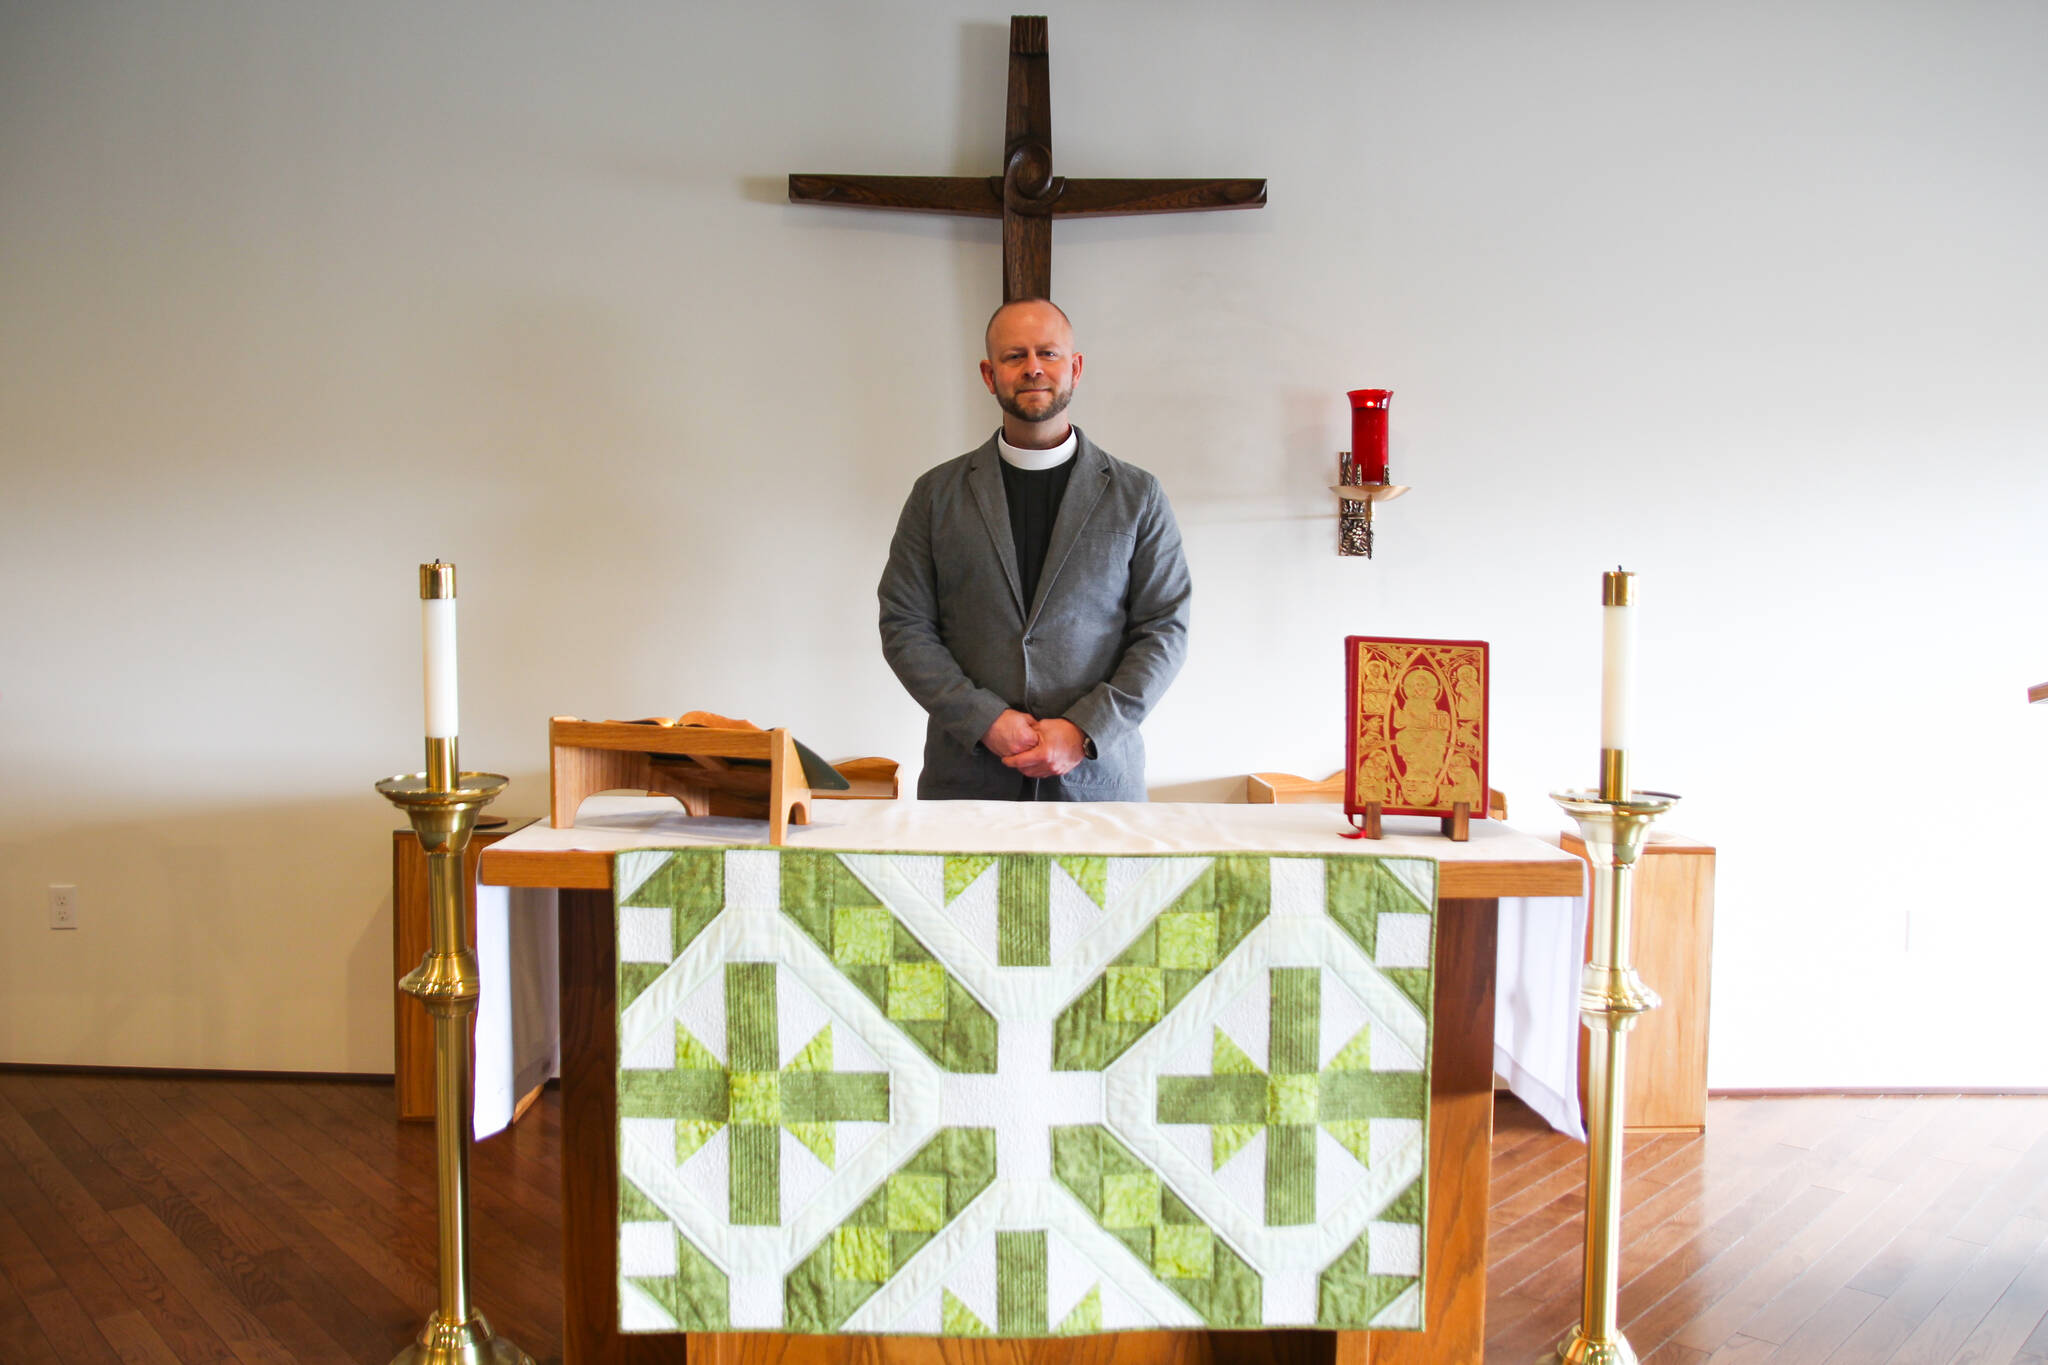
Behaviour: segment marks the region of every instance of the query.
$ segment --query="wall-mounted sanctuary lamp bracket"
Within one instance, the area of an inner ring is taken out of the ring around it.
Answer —
[[[1373,512],[1375,503],[1393,500],[1410,490],[1407,486],[1392,484],[1388,470],[1388,407],[1392,390],[1362,389],[1347,393],[1351,405],[1353,450],[1338,452],[1340,481],[1330,489],[1340,500],[1340,529],[1338,549],[1339,555],[1372,557],[1374,544]]]

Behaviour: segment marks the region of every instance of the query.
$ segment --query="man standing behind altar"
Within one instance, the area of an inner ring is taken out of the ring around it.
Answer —
[[[1004,413],[1002,427],[981,447],[930,470],[916,482],[904,506],[878,592],[883,653],[901,681],[930,717],[918,794],[922,799],[1145,800],[1144,750],[1138,727],[1178,672],[1184,659],[1191,588],[1174,514],[1155,477],[1102,451],[1065,416],[1084,366],[1065,313],[1045,299],[1007,303],[989,319],[980,374]]]

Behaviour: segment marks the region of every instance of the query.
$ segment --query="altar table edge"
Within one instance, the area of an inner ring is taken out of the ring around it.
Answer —
[[[1556,845],[1490,821],[1474,821],[1472,841],[1460,844],[1438,836],[1392,831],[1384,841],[1348,840],[1340,837],[1341,814],[1332,807],[1149,803],[1120,807],[1125,817],[1148,823],[1171,822],[1183,811],[1191,828],[1216,830],[1209,851],[1306,852],[1434,858],[1439,863],[1438,896],[1451,899],[1582,895],[1585,864]],[[577,826],[562,830],[538,823],[497,842],[482,854],[478,880],[489,885],[609,891],[613,853],[633,847],[766,844],[766,821],[687,818],[667,799],[597,797],[587,804]],[[841,803],[831,819],[792,829],[789,847],[888,849],[895,852],[996,851],[986,838],[965,837],[952,848],[914,848],[868,841],[863,830],[879,807],[899,816],[919,808],[1001,805],[1036,827],[1031,838],[1004,838],[1019,851],[1044,851],[1061,846],[1062,825],[1090,809],[1068,804],[1049,825],[1047,807],[1016,803]],[[1185,842],[1165,852],[1195,852]]]

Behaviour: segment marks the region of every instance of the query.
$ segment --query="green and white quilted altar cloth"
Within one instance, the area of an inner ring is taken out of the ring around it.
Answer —
[[[617,855],[621,1331],[732,1330],[1024,1337],[1146,1328],[1421,1328],[1436,865],[1428,859],[1228,853],[1209,856],[934,855],[749,848],[635,850]]]

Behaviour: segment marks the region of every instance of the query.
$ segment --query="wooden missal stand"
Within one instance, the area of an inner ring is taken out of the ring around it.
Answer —
[[[1465,842],[1469,841],[1470,806],[1464,801],[1454,802],[1450,814],[1439,818],[1440,829],[1444,837],[1454,842]],[[1382,806],[1377,802],[1365,802],[1354,813],[1358,818],[1354,823],[1360,837],[1372,840],[1383,839]]]
[[[1313,802],[1340,802],[1344,799],[1345,773],[1341,770],[1320,781],[1311,781],[1292,774],[1269,772],[1250,774],[1247,779],[1247,803],[1254,804]],[[1468,842],[1471,812],[1464,802],[1454,803],[1452,815],[1440,818],[1443,833],[1454,842]],[[1368,803],[1360,809],[1363,822],[1361,837],[1375,840],[1383,837],[1380,803]],[[1489,789],[1486,818],[1503,821],[1507,819],[1506,798],[1501,792]]]
[[[568,716],[550,717],[551,781],[550,822],[555,828],[569,828],[585,798],[602,791],[627,790],[675,797],[690,815],[767,819],[770,845],[783,845],[789,824],[809,824],[809,803],[815,799],[894,799],[900,794],[896,763],[884,758],[853,759],[832,767],[847,784],[843,790],[814,789],[807,781],[797,745],[786,729],[760,729],[744,726],[678,725],[656,722],[591,722]]]

